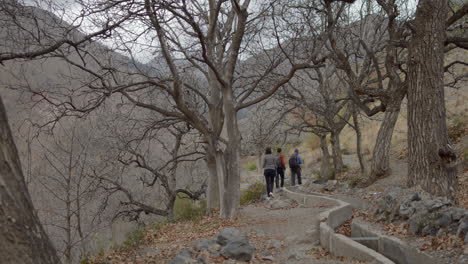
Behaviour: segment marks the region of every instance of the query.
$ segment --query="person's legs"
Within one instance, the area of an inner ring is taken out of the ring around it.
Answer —
[[[269,187],[270,191],[269,194],[273,192],[274,186],[275,177],[276,173],[275,170],[271,170],[271,172],[269,176],[270,188]],[[271,194],[270,197],[272,196]]]
[[[265,173],[266,182],[267,192],[267,196],[270,197],[270,193],[273,191],[273,187],[275,174],[275,170],[269,169],[267,170],[265,170],[264,175]]]
[[[297,173],[298,184],[301,185],[302,184],[301,177],[301,168],[299,168],[298,167],[297,171],[296,175]]]
[[[284,182],[285,170],[282,168],[280,168],[277,170],[278,178],[281,177],[281,188],[284,187]]]
[[[279,189],[279,175],[278,171],[280,169],[275,170],[275,178],[276,188]]]
[[[264,170],[265,181],[266,185],[266,189],[267,197],[269,197],[269,191],[270,193],[269,186],[269,180],[268,171],[266,170]]]
[[[295,186],[295,170],[291,168],[291,186]]]

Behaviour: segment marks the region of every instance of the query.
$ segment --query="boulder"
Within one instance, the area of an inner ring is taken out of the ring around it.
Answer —
[[[210,252],[214,252],[219,250],[220,249],[220,245],[218,244],[216,240],[212,239],[208,239],[210,240],[204,240],[198,241],[194,243],[194,248],[199,251],[203,251],[206,250]]]
[[[254,247],[250,245],[250,244],[247,239],[239,239],[237,240],[229,240],[229,241],[226,246],[221,249],[221,255],[222,255],[227,258],[243,261],[249,261],[253,258]]]
[[[398,214],[404,219],[407,219],[411,217],[416,211],[416,209],[415,208],[411,206],[411,202],[403,202],[405,203],[401,203],[400,205]]]
[[[289,200],[272,200],[270,204],[270,208],[274,209],[278,209],[287,208],[291,206],[291,201]]]
[[[464,235],[468,233],[468,222],[461,222],[459,226],[458,227],[456,234],[458,236]]]
[[[192,252],[189,250],[183,250],[170,261],[169,264],[195,264],[200,263],[199,261],[192,258]]]
[[[436,226],[439,227],[448,227],[452,222],[452,218],[450,212],[443,212],[441,216],[435,223]]]
[[[238,229],[232,228],[226,228],[219,232],[216,242],[217,240],[217,243],[223,246],[227,245],[230,241],[246,239],[244,237]]]
[[[427,225],[421,230],[421,234],[424,236],[431,235],[429,236],[434,236],[436,235],[438,230],[437,229],[434,225],[430,224],[428,225]]]
[[[418,192],[417,192],[413,194],[412,194],[410,198],[410,201],[420,201],[421,199],[421,198]]]
[[[468,210],[467,210],[460,208],[450,208],[449,211],[450,209],[451,216],[454,221],[458,221],[463,218],[467,215],[468,215]]]

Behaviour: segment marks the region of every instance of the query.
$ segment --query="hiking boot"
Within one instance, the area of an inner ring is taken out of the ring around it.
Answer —
[[[273,199],[274,197],[274,196],[272,192],[270,192],[269,194]]]

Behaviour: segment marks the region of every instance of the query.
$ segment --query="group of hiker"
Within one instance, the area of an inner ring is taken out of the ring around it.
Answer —
[[[272,154],[272,151],[270,147],[267,147],[265,153],[264,157],[263,162],[264,175],[266,180],[267,198],[268,199],[273,196],[273,189],[275,185],[277,189],[284,188],[284,181],[286,168],[285,158],[282,154],[282,149],[278,147],[276,155]],[[302,184],[301,175],[301,165],[303,162],[298,149],[295,149],[293,154],[289,157],[288,163],[291,173],[291,185],[294,186],[296,185],[296,177],[298,185]]]

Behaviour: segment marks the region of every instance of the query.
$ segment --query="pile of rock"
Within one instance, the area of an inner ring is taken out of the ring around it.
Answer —
[[[242,261],[247,262],[251,260],[253,256],[254,248],[249,242],[247,238],[240,233],[240,231],[234,228],[226,228],[221,231],[216,238],[194,242],[193,248],[181,251],[177,256],[170,261],[170,264],[193,264],[208,263],[208,261],[202,256],[207,254],[216,257],[221,256],[234,261]]]
[[[424,236],[430,235],[433,236],[441,236],[449,234],[456,235],[464,238],[464,242],[468,244],[468,210],[460,208],[451,207],[453,201],[442,198],[433,198],[427,193],[421,190],[415,190],[400,186],[393,186],[382,193],[374,201],[371,211],[378,221],[395,222],[401,222],[406,221],[408,225],[408,230],[410,234]]]

